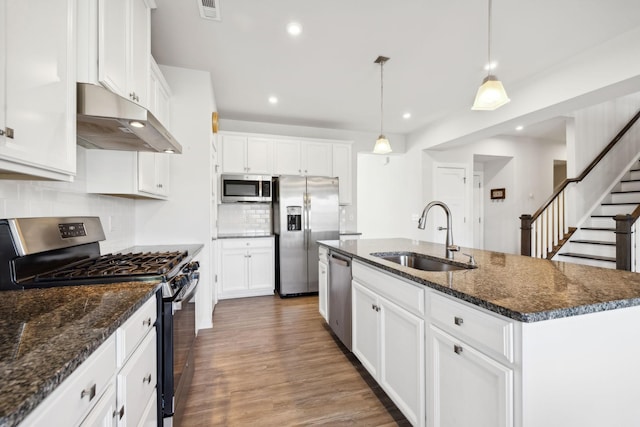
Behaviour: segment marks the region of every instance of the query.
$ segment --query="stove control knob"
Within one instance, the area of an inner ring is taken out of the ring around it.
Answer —
[[[172,281],[171,285],[173,289],[181,288],[188,285],[189,280],[187,276],[182,274],[177,276],[172,280]]]
[[[186,273],[198,270],[200,265],[198,261],[195,261],[188,263],[183,269],[182,271]]]

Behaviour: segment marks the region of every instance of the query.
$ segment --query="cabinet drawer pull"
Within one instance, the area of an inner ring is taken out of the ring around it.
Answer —
[[[151,318],[147,318],[147,319],[143,321],[143,326],[149,327],[151,324]]]
[[[457,317],[454,317],[454,323],[459,326],[463,324],[464,323],[463,318],[459,317],[455,316]]]
[[[13,139],[14,137],[14,131],[12,128],[6,127],[3,133],[5,134],[7,138]],[[2,135],[1,133],[0,135]]]
[[[86,396],[88,396],[90,401],[95,397],[96,393],[96,384],[93,384],[90,388],[82,390],[81,393],[81,399],[82,399]]]
[[[457,354],[461,354],[463,351],[463,347],[459,345],[454,345],[454,352]]]
[[[118,412],[119,419],[122,419],[124,415],[125,410],[124,409],[124,404]]]
[[[143,377],[143,384],[145,383],[149,383],[149,384],[151,383],[152,375],[150,374],[146,375],[148,376]]]

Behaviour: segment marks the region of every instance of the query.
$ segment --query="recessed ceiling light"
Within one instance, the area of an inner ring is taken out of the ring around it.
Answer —
[[[133,120],[128,123],[133,127],[140,128],[141,128],[145,127],[145,124],[141,122],[134,120]]]
[[[278,98],[275,96],[271,96],[268,98],[268,102],[271,104],[277,104],[278,102]]]
[[[525,128],[521,125],[517,126],[515,129],[516,131],[520,131],[524,129]]]
[[[165,148],[164,153],[170,154],[174,154],[176,152],[172,149],[166,149]]]
[[[287,31],[290,35],[295,37],[296,36],[300,35],[302,31],[302,25],[296,22],[290,22],[287,26]]]
[[[403,119],[410,119],[411,117],[411,113],[407,112],[402,115]]]
[[[493,70],[497,68],[498,63],[494,61],[490,62],[492,63],[485,64],[484,69],[488,71],[491,70]]]

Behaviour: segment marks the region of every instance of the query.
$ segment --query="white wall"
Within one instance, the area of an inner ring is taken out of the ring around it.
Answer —
[[[419,150],[412,147],[407,154],[397,157],[392,157],[387,165],[375,156],[360,155],[358,179],[360,216],[357,221],[365,237],[403,237],[434,242],[434,231],[429,229],[417,230],[417,219],[424,206],[433,199],[432,183],[435,164],[450,163],[464,166],[468,170],[466,217],[473,218],[472,192],[472,173],[474,169],[484,169],[485,249],[511,253],[519,253],[519,215],[533,212],[553,192],[553,160],[566,160],[565,141],[549,141],[517,137],[502,136],[446,150]],[[473,228],[471,221],[467,221],[462,230],[454,230],[456,243],[465,246],[471,246],[473,241]],[[490,188],[506,188],[507,198],[501,202],[491,202],[489,196]],[[481,161],[482,167],[476,166]]]
[[[405,236],[407,232],[407,221],[403,221],[403,215],[408,209],[407,186],[413,184],[405,172],[407,157],[400,155],[384,156],[368,153],[359,153],[357,157],[357,178],[358,196],[357,200],[358,212],[357,221],[358,229],[362,234],[362,238],[381,238]]]
[[[135,205],[136,244],[203,244],[204,248],[200,254],[200,283],[196,299],[197,329],[211,327],[214,292],[212,280],[210,219],[211,199],[211,113],[216,110],[209,72],[165,66],[160,67],[172,91],[171,104],[171,132],[183,148],[183,153],[171,157],[170,196],[169,201],[143,200],[136,200]]]
[[[101,253],[107,253],[115,252],[134,245],[135,236],[134,211],[134,200],[98,195],[86,194],[86,173],[85,168],[86,162],[85,149],[77,146],[77,173],[74,183],[43,181],[24,181],[0,180],[0,218],[51,216],[99,216],[104,228],[106,239],[101,245]]]
[[[353,186],[352,205],[340,207],[340,219],[341,229],[347,231],[361,231],[358,219],[358,205],[357,184],[358,153],[370,153],[378,136],[377,132],[363,132],[289,125],[232,120],[221,118],[220,123],[220,130],[276,135],[314,138],[353,141],[352,156],[352,178]],[[404,152],[406,144],[404,135],[387,134],[395,154]]]

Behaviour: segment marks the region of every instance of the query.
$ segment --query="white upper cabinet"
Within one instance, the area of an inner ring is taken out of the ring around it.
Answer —
[[[301,142],[296,140],[276,140],[274,143],[274,173],[277,175],[298,175],[302,174],[301,159]]]
[[[110,90],[143,106],[148,108],[148,92],[150,41],[150,10],[145,0],[99,0],[98,6],[98,81]]]
[[[304,175],[313,176],[320,176],[333,177],[332,164],[332,144],[321,142],[304,142],[302,145],[302,166]]]
[[[144,198],[167,199],[169,195],[170,162],[172,154],[141,152],[100,150],[86,150],[87,180],[87,193],[106,194],[134,198]]]
[[[272,141],[265,138],[253,137],[249,137],[241,135],[221,135],[222,161],[222,169],[223,173],[229,173],[272,174]]]
[[[312,142],[301,140],[278,140],[274,142],[274,152],[275,164],[274,173],[277,175],[290,175],[321,176],[332,177],[332,144],[321,142]]]
[[[75,87],[75,0],[5,0],[0,2],[0,131],[0,172],[4,177],[23,176],[72,181],[76,170],[76,147],[75,116],[76,110]]]
[[[170,129],[170,119],[171,107],[170,103],[171,93],[169,86],[165,79],[154,58],[150,56],[149,93],[149,109],[159,121],[163,124],[166,129]]]

